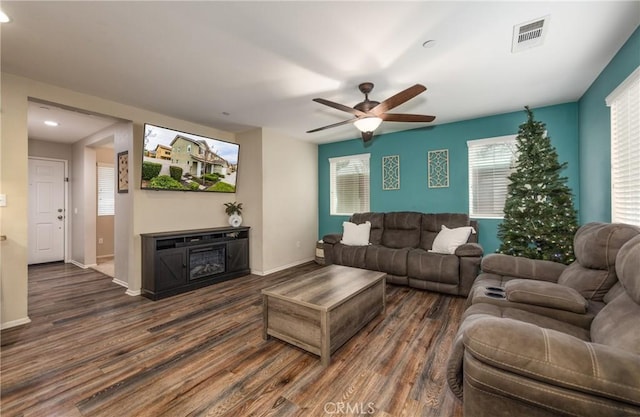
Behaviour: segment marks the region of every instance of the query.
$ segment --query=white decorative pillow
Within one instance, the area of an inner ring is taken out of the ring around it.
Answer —
[[[434,240],[432,248],[429,252],[448,254],[454,254],[457,247],[467,242],[471,233],[476,233],[472,226],[461,227],[450,229],[443,224],[440,231]]]
[[[368,220],[364,223],[359,225],[349,222],[343,222],[343,236],[341,242],[342,244],[354,246],[363,246],[369,244],[369,239],[371,224]]]

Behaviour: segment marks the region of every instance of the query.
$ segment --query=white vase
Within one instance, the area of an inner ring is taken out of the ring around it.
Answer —
[[[238,227],[240,226],[242,222],[242,218],[239,214],[235,213],[231,215],[230,215],[228,220],[229,224],[233,227]]]

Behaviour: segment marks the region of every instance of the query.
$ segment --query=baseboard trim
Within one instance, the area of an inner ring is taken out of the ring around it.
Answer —
[[[126,295],[133,296],[137,296],[141,295],[141,290],[132,290],[128,289],[128,283],[125,282],[116,278],[112,278],[112,282],[127,289],[125,293]]]
[[[92,267],[97,266],[97,264],[85,265],[74,260],[70,260],[66,262],[69,263],[70,263],[83,269],[87,269]]]
[[[24,318],[7,322],[0,325],[0,330],[3,330],[23,325],[31,323],[30,317],[26,317]]]
[[[112,282],[123,287],[128,288],[128,283],[125,282],[116,278],[114,278],[113,277]]]
[[[309,257],[311,258],[307,258],[300,260],[296,261],[292,263],[275,268],[265,271],[263,271],[251,270],[251,273],[256,275],[263,276],[271,274],[277,272],[309,262],[315,260],[315,257]]]

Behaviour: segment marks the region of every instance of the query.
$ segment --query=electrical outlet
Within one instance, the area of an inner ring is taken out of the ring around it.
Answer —
[[[301,244],[301,242],[299,241],[296,242],[296,247],[299,248],[300,248]]]

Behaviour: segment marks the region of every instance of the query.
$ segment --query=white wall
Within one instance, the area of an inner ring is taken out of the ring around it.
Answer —
[[[71,261],[82,267],[88,267],[96,264],[96,253],[94,244],[96,223],[95,218],[96,205],[95,200],[96,189],[95,178],[96,155],[94,149],[86,147],[83,140],[72,145],[73,154],[72,163],[72,170],[73,174],[70,178],[71,196],[72,203],[69,215],[71,219]]]
[[[141,286],[141,262],[140,233],[224,226],[228,224],[223,203],[236,198],[234,194],[204,194],[143,191],[139,189],[142,154],[142,125],[147,122],[234,142],[234,134],[149,111],[2,72],[1,76],[0,149],[0,177],[2,181],[0,192],[8,195],[8,206],[1,209],[0,234],[8,236],[8,240],[0,243],[2,263],[0,267],[0,318],[3,328],[28,322],[27,250],[28,244],[27,224],[28,202],[28,163],[27,106],[29,97],[132,121],[126,133],[123,128],[114,138],[115,153],[125,150],[129,151],[130,167],[130,192],[117,197],[116,210],[121,210],[124,205],[132,220],[121,226],[116,218],[116,242],[126,242],[121,250],[125,255],[126,265],[115,265],[116,273],[128,287],[127,294],[138,294]],[[90,195],[91,203],[87,200],[82,183],[87,174],[85,162],[91,165],[91,175],[95,175],[95,161],[79,146],[73,148],[71,171],[78,180],[77,184],[71,184],[72,192],[81,197],[79,202],[73,197],[72,208],[78,206],[78,215],[72,220],[80,223],[80,234],[76,236],[77,227],[72,227],[72,235],[83,242],[84,248],[74,247],[73,253],[84,265],[92,260],[89,245],[94,247],[95,236],[88,242],[86,233],[95,235],[95,223],[87,223],[84,218],[86,208],[96,204],[93,190]],[[95,183],[90,181],[88,186],[95,188]],[[116,246],[116,259],[120,249]]]
[[[263,171],[262,160],[263,146],[262,129],[257,128],[237,135],[237,142],[240,146],[240,157],[238,170],[237,201],[243,203],[243,225],[250,226],[250,266],[253,273],[261,274],[264,269],[263,248]]]
[[[114,273],[116,282],[127,287],[127,295],[139,295],[141,291],[140,277],[136,277],[136,272],[141,270],[140,261],[140,250],[133,247],[138,240],[133,233],[133,227],[134,215],[133,211],[134,197],[134,191],[137,187],[133,180],[135,168],[135,164],[129,162],[128,179],[129,189],[127,193],[116,193],[115,205],[114,234]],[[135,144],[134,135],[135,128],[133,123],[127,122],[113,126],[113,135],[114,151],[116,159],[116,177],[118,173],[117,158],[119,152],[127,151],[129,160],[130,162],[134,157],[133,149]]]
[[[13,75],[1,73],[0,150],[0,193],[7,194],[8,206],[0,208],[0,234],[8,236],[8,240],[0,244],[1,324],[6,327],[28,322],[27,293],[27,253],[28,171],[27,105],[29,97],[133,121],[117,125],[112,132],[115,152],[129,151],[129,193],[116,195],[115,274],[128,287],[127,294],[139,294],[141,285],[141,233],[227,226],[227,216],[224,211],[224,203],[231,201],[245,202],[244,224],[252,227],[251,266],[258,273],[269,273],[313,258],[317,228],[317,145],[295,141],[269,130],[261,129],[240,135],[241,151],[237,194],[173,192],[140,190],[143,132],[143,124],[147,122],[214,138],[236,142],[235,134]],[[73,254],[83,264],[95,261],[95,221],[87,220],[84,215],[90,210],[95,214],[95,156],[85,144],[72,147],[72,214]]]
[[[263,128],[240,134],[237,140],[241,147],[241,157],[239,173],[238,201],[244,203],[243,219],[246,224],[252,226],[251,235],[251,268],[253,273],[264,275],[292,266],[312,260],[315,255],[315,244],[317,233],[318,206],[317,195],[317,145],[298,141],[280,134],[272,130]]]
[[[0,235],[6,236],[7,240],[0,242],[0,317],[2,329],[29,322],[27,301],[28,287],[27,277],[28,219],[28,163],[27,110],[26,81],[1,74],[0,131],[0,193],[5,194],[7,199],[7,207],[0,207]]]
[[[317,145],[293,139],[269,129],[263,129],[263,217],[264,273],[270,273],[314,259],[318,225],[318,216]]]
[[[68,161],[69,168],[72,157],[72,149],[71,145],[37,140],[29,139],[28,144],[28,154],[33,157],[48,158],[63,160]]]
[[[114,255],[114,215],[96,215],[96,239],[95,243],[96,247],[96,260],[98,261],[102,257]],[[114,147],[100,147],[96,149],[96,160],[98,164],[106,164],[116,169]],[[96,182],[97,191],[99,192],[98,182]],[[96,194],[97,205],[99,204]],[[96,172],[96,180],[98,176]],[[115,193],[117,195],[117,188]]]

